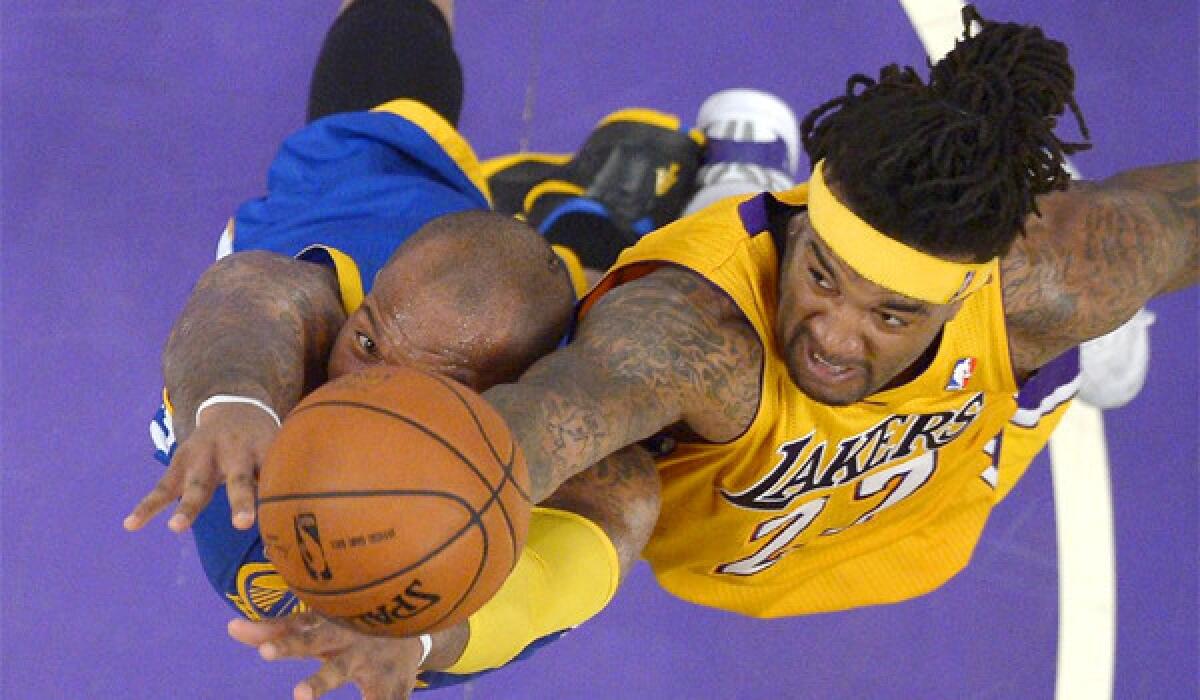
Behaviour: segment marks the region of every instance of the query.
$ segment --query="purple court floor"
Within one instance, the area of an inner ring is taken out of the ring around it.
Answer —
[[[211,259],[218,231],[239,201],[262,192],[267,164],[282,137],[302,123],[307,75],[337,1],[3,0],[0,6],[3,370],[0,482],[0,698],[133,698],[138,699],[289,698],[291,685],[315,667],[298,663],[266,664],[224,635],[231,610],[207,587],[189,538],[171,535],[160,521],[135,536],[121,530],[121,518],[158,475],[146,427],[158,400],[161,345],[194,280]],[[429,699],[1055,698],[1059,626],[1059,577],[1050,464],[1043,456],[995,515],[969,569],[938,592],[902,605],[766,622],[686,605],[660,592],[644,568],[637,570],[609,610],[525,663]],[[705,95],[728,86],[756,87],[780,94],[799,114],[843,90],[846,77],[892,62],[923,65],[925,53],[901,5],[890,0],[787,1],[519,0],[507,3],[460,0],[455,21],[468,92],[461,128],[483,157],[519,149],[573,151],[603,114],[622,106],[651,106],[691,118]],[[1200,537],[1197,293],[1194,289],[1153,302],[1152,374],[1134,404],[1106,415],[1117,554],[1115,698],[1200,697]],[[1074,160],[1085,177],[1102,177],[1135,165],[1198,157],[1200,8],[1176,0],[979,0],[984,16],[1036,23],[1071,46],[1079,97],[1096,146]]]

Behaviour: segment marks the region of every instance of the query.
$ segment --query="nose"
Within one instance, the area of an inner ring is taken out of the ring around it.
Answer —
[[[809,326],[816,351],[828,362],[845,365],[860,363],[864,355],[863,329],[866,320],[842,306],[830,303],[820,312],[811,316]]]

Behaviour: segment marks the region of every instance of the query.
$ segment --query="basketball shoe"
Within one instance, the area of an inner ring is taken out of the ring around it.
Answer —
[[[694,212],[716,201],[730,196],[765,191],[780,191],[794,187],[799,155],[799,133],[796,117],[788,105],[775,95],[755,89],[738,88],[721,91],[707,98],[699,109],[695,127],[704,133],[707,142],[704,159],[697,177],[696,193],[686,207],[685,214]]]
[[[491,160],[484,164],[496,210],[520,216],[544,234],[551,243],[565,246],[576,252],[588,268],[603,269],[612,264],[620,250],[636,242],[641,236],[678,218],[694,191],[704,137],[699,131],[684,131],[677,116],[647,109],[634,108],[617,111],[601,120],[575,156],[526,153]]]

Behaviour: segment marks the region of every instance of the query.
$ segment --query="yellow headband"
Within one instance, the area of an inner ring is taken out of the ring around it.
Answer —
[[[829,248],[859,274],[871,282],[908,297],[935,304],[946,304],[962,299],[980,288],[989,280],[988,269],[992,261],[977,264],[952,262],[924,253],[885,235],[860,218],[836,198],[826,185],[822,172],[823,160],[814,166],[808,186],[808,213],[813,228]]]

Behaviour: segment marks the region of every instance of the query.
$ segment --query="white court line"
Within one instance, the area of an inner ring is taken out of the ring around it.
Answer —
[[[1115,559],[1109,469],[1102,412],[1077,401],[1070,406],[1049,442],[1055,507],[1059,581],[1059,622],[1055,700],[1097,700],[1112,697],[1115,654],[1116,613]],[[955,37],[961,33],[961,13],[964,3],[959,0],[899,0],[931,59],[935,61],[953,48]],[[1079,177],[1074,167],[1067,163],[1072,177]]]
[[[1102,411],[1075,400],[1068,409],[1053,435],[1050,445],[1058,547],[1059,597],[1058,671],[1056,682],[1056,700],[1112,698],[1115,654],[1116,610],[1115,564],[1111,492]]]

